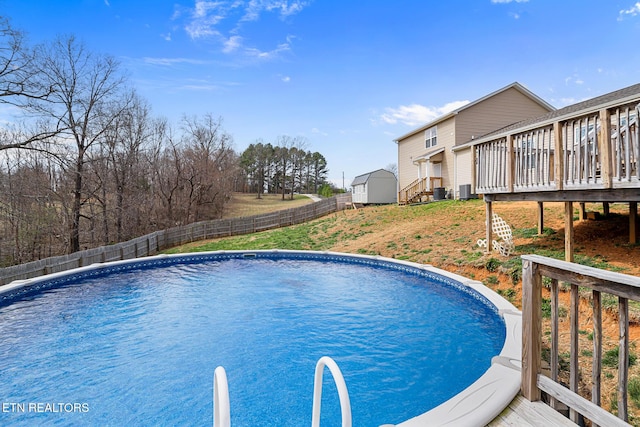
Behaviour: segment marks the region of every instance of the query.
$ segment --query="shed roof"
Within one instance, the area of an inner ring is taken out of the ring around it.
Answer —
[[[413,130],[406,134],[394,139],[396,143],[400,141],[436,125],[456,115],[460,112],[476,105],[486,100],[512,88],[517,90],[537,103],[547,110],[551,111],[555,110],[555,107],[545,101],[518,82],[515,82],[506,86],[465,105],[439,117],[432,121],[427,123],[424,125]]]
[[[388,173],[393,175],[393,173],[384,169],[379,169],[374,171],[363,174],[355,177],[351,184],[351,186],[363,184],[367,182],[371,176],[372,175],[378,172],[383,172]]]

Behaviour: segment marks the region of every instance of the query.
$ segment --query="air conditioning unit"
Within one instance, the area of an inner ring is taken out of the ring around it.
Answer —
[[[459,196],[460,200],[465,200],[474,199],[478,198],[477,194],[471,194],[471,184],[465,184],[459,186]]]

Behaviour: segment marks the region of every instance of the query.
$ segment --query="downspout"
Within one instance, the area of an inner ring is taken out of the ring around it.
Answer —
[[[457,182],[458,184],[457,177],[458,179],[457,172],[457,167],[458,157],[457,152],[453,150],[452,146],[451,150],[454,156],[454,175],[453,190],[452,188],[453,194],[453,199],[456,200],[458,199],[456,190],[458,187]]]

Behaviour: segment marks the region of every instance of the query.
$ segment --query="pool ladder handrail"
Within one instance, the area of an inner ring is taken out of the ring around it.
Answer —
[[[349,396],[345,381],[340,369],[334,360],[327,356],[323,356],[318,361],[316,365],[314,380],[313,410],[312,415],[312,427],[320,427],[320,421],[321,398],[322,392],[324,366],[328,367],[332,375],[338,391],[341,409],[342,421],[342,427],[352,427],[352,416]]]
[[[328,367],[332,375],[338,391],[341,409],[342,423],[342,427],[352,427],[352,419],[350,401],[345,381],[340,369],[334,360],[327,356],[323,356],[318,361],[315,368],[312,422],[312,427],[320,427],[320,415],[324,368]],[[213,390],[214,408],[214,427],[230,427],[230,407],[226,372],[222,366],[218,366],[214,372]]]
[[[228,389],[228,383],[225,369],[221,366],[218,366],[214,372],[213,396],[214,402],[214,420],[213,427],[230,427],[230,407]]]

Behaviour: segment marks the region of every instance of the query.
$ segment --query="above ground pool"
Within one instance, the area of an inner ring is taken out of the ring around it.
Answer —
[[[261,251],[253,252],[218,252],[172,256],[160,256],[91,266],[65,273],[0,287],[0,375],[1,425],[111,425],[115,426],[212,425],[214,368],[224,366],[228,379],[232,426],[311,426],[314,367],[319,358],[330,355],[341,369],[349,392],[354,426],[376,426],[387,424],[421,425],[427,412],[467,390],[504,356],[505,341],[512,333],[503,312],[515,313],[511,305],[496,306],[491,294],[432,267],[375,257],[299,251]],[[339,425],[341,416],[338,396],[331,375],[324,375],[321,425]],[[481,406],[476,398],[462,398],[465,407]]]

